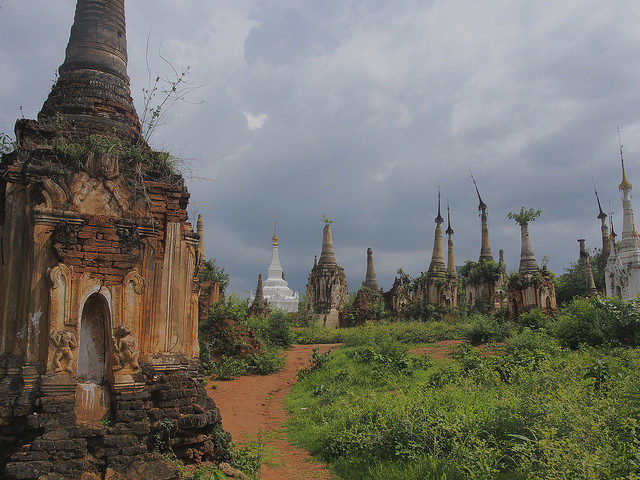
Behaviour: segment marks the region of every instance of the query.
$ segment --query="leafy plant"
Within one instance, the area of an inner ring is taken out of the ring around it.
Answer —
[[[522,226],[534,221],[541,215],[542,211],[541,209],[534,209],[532,208],[526,209],[523,205],[518,212],[510,211],[507,215],[508,218],[513,220],[517,223]]]
[[[210,281],[215,283],[219,283],[221,296],[222,295],[223,297],[230,282],[230,275],[225,269],[225,267],[217,265],[215,258],[204,261],[198,275],[198,281],[202,283]]]

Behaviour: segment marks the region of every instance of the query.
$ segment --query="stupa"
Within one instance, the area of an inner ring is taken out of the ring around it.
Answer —
[[[285,278],[283,269],[280,263],[278,247],[279,245],[279,239],[277,235],[277,224],[274,223],[274,235],[272,238],[272,257],[271,262],[268,268],[268,275],[263,287],[264,299],[272,309],[278,309],[287,312],[297,312],[299,303],[299,293],[291,291]]]
[[[640,293],[640,238],[635,225],[631,191],[633,187],[626,177],[622,146],[620,144],[620,155],[622,171],[622,181],[618,187],[622,191],[623,219],[622,241],[619,251],[616,247],[614,233],[612,228],[610,249],[605,272],[606,295],[619,297],[629,300],[637,298]]]
[[[112,478],[155,478],[176,479],[181,477],[152,452],[162,448],[154,439],[166,441],[176,455],[186,461],[214,460],[218,454],[213,431],[220,429],[220,413],[202,387],[198,337],[200,238],[190,225],[186,209],[190,196],[181,176],[154,163],[158,156],[144,141],[129,90],[124,0],[78,0],[61,74],[36,120],[19,119],[16,125],[17,149],[0,160],[0,478],[10,479],[67,478],[102,478],[109,471]]]

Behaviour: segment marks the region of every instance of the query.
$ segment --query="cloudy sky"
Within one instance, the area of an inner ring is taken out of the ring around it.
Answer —
[[[468,165],[472,168],[489,211],[491,242],[495,257],[503,247],[509,269],[516,269],[519,256],[519,229],[505,214],[524,205],[543,209],[543,216],[530,227],[536,257],[550,256],[549,266],[559,274],[577,255],[577,238],[586,237],[590,246],[598,246],[600,235],[591,177],[595,177],[606,210],[610,201],[621,232],[621,205],[617,189],[620,179],[616,124],[621,127],[629,180],[640,187],[640,5],[638,1],[412,0],[128,0],[129,75],[138,112],[142,109],[142,89],[146,86],[145,47],[149,37],[149,60],[153,74],[167,72],[160,55],[182,68],[190,66],[190,81],[204,86],[191,94],[189,103],[176,105],[150,141],[155,148],[167,149],[182,158],[192,197],[190,215],[205,215],[207,253],[231,272],[233,289],[254,289],[257,273],[267,273],[274,215],[278,217],[281,257],[290,286],[303,292],[314,255],[320,252],[323,213],[333,222],[336,257],[344,265],[351,288],[356,289],[364,278],[366,247],[373,247],[379,284],[388,289],[398,267],[414,275],[427,268],[431,253],[438,184],[451,205],[457,264],[479,256],[480,225]],[[11,131],[17,116],[34,118],[48,93],[63,57],[76,3],[72,0],[0,0],[0,130]]]

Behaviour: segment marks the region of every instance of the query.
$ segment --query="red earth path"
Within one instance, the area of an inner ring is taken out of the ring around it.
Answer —
[[[280,372],[265,376],[244,376],[232,381],[212,381],[207,388],[207,392],[214,400],[222,415],[224,429],[232,435],[234,442],[240,444],[259,439],[265,444],[265,451],[260,479],[265,480],[334,480],[327,466],[313,459],[308,452],[292,445],[287,440],[285,425],[289,415],[284,404],[284,399],[296,381],[297,372],[302,368],[308,366],[308,360],[314,348],[318,348],[321,353],[336,347],[336,345],[294,345],[286,354],[286,367]]]

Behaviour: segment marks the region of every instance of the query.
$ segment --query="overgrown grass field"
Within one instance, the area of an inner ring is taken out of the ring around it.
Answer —
[[[637,346],[638,317],[631,303],[595,300],[575,300],[550,320],[537,311],[522,316],[517,322],[504,322],[480,315],[460,321],[393,323],[322,332],[315,328],[298,333],[298,341],[309,343],[321,341],[345,343],[345,347],[328,355],[316,355],[287,400],[293,416],[288,426],[291,441],[331,464],[338,477],[349,480],[430,479],[640,479],[640,351]],[[503,354],[484,358],[468,343],[456,348],[450,359],[435,360],[407,353],[415,345],[447,338],[463,338],[476,343],[504,340]]]

